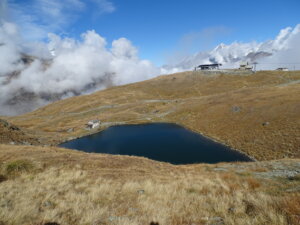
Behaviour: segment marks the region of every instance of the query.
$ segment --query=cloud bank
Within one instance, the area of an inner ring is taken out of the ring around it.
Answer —
[[[82,34],[80,40],[65,37],[64,28],[70,26],[79,14],[87,10],[87,4],[92,5],[97,15],[114,12],[116,8],[110,0],[67,0],[63,2],[59,0],[32,0],[30,5],[22,2],[16,4],[12,1],[3,0],[0,4],[0,115],[15,115],[31,111],[48,103],[68,97],[88,93],[115,85],[119,85],[148,79],[160,73],[160,69],[154,66],[150,61],[139,59],[137,49],[127,38],[120,38],[108,44],[104,38],[93,30],[89,30]],[[12,20],[15,22],[7,22]]]
[[[23,54],[23,49],[22,42],[18,45],[14,38],[17,34],[16,27],[12,24],[8,23],[4,23],[0,28],[0,59],[1,63],[0,70],[0,114],[17,114],[32,110],[32,109],[49,102],[67,97],[91,92],[97,90],[103,89],[112,85],[119,85],[149,79],[155,75],[160,74],[160,70],[153,65],[150,61],[139,59],[137,50],[127,38],[122,38],[112,41],[111,48],[107,48],[106,40],[94,31],[92,30],[82,34],[80,41],[68,38],[62,38],[54,34],[49,34],[49,42],[46,44],[40,44],[34,52],[49,52],[47,57],[39,55],[31,56]]]
[[[48,34],[48,41],[32,43],[24,41],[19,35],[18,26],[13,23],[9,23],[2,20],[0,28],[0,115],[15,115],[27,112],[54,101],[72,96],[90,93],[94,91],[104,89],[113,85],[118,85],[145,80],[158,75],[193,69],[196,65],[204,63],[222,63],[224,68],[232,68],[237,67],[240,61],[258,62],[258,69],[274,69],[278,67],[290,67],[290,69],[300,69],[300,24],[293,28],[289,27],[280,31],[275,39],[260,43],[255,42],[247,43],[241,43],[235,42],[229,45],[221,44],[210,51],[197,53],[184,59],[176,64],[165,66],[161,68],[155,67],[150,61],[139,59],[137,49],[127,38],[120,38],[108,44],[104,38],[92,30],[83,33],[80,40],[62,37],[53,33]]]
[[[290,69],[300,69],[300,24],[299,24],[293,28],[289,27],[281,30],[274,40],[270,40],[260,43],[256,42],[244,43],[237,42],[227,45],[222,43],[210,51],[200,52],[184,58],[178,62],[167,66],[167,68],[173,68],[175,67],[182,70],[187,70],[191,69],[195,66],[200,64],[215,63],[219,63],[223,64],[223,68],[231,68],[238,67],[240,61],[258,62],[258,69],[264,70],[271,69],[275,69],[279,67],[287,67]]]

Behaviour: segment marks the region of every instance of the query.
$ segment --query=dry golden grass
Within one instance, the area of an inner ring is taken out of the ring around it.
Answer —
[[[300,180],[266,179],[255,177],[255,168],[269,168],[273,162],[263,162],[228,164],[224,163],[213,165],[204,164],[179,166],[154,161],[138,157],[92,154],[52,147],[17,146],[5,145],[0,145],[0,174],[5,178],[0,184],[0,224],[15,225],[34,225],[52,223],[68,225],[95,224],[146,225],[158,223],[162,225],[243,224],[255,225],[268,224],[277,225],[298,224],[300,211],[299,205],[300,195],[298,191],[290,192],[285,191],[286,182],[290,182],[289,188],[299,186]],[[299,161],[295,160],[276,161],[285,166],[299,165]],[[241,168],[248,172],[248,176],[240,175]],[[224,172],[215,172],[216,167],[226,169]],[[270,185],[277,190],[270,190]]]
[[[263,71],[255,74],[246,76],[232,75],[205,75],[198,72],[188,72],[159,77],[152,80],[111,88],[88,95],[75,97],[54,103],[27,114],[7,119],[17,125],[39,133],[41,137],[47,137],[47,143],[57,144],[69,138],[90,134],[84,127],[88,120],[97,118],[105,123],[98,131],[117,123],[123,123],[128,124],[154,122],[174,122],[226,144],[247,154],[259,160],[264,160],[286,158],[296,158],[300,157],[300,77],[300,71],[287,72],[277,71]],[[66,132],[70,128],[74,128],[74,132]]]
[[[131,225],[165,225],[246,224],[295,225],[300,223],[300,195],[299,191],[300,179],[295,171],[299,171],[299,159],[287,159],[279,161],[207,165],[203,164],[178,166],[137,157],[100,154],[92,154],[52,147],[0,145],[0,225],[58,225],[79,225],[83,224],[102,225],[114,224]],[[159,77],[148,81],[112,88],[89,95],[71,98],[51,104],[28,114],[5,119],[22,128],[22,133],[9,133],[6,128],[0,129],[0,142],[22,141],[25,136],[39,138],[39,142],[56,144],[71,137],[75,137],[90,134],[83,126],[88,120],[98,118],[105,124],[97,132],[116,123],[174,122],[238,149],[259,160],[299,157],[300,141],[300,72],[287,72],[265,71],[248,76],[228,75],[204,75],[198,72],[188,72]],[[74,128],[74,132],[66,132],[70,128]],[[283,175],[279,177],[271,175],[275,173]]]

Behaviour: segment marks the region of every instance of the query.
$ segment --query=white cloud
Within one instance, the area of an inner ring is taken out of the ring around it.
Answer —
[[[215,27],[211,27],[195,32],[195,31],[187,33],[180,38],[177,44],[174,48],[174,51],[168,53],[167,58],[167,60],[168,64],[172,64],[177,63],[184,58],[188,57],[195,52],[195,48],[196,49],[203,51],[208,50],[214,47],[213,44],[216,40],[229,34],[231,31],[230,29],[224,26],[213,26]]]
[[[136,59],[137,57],[137,48],[135,48],[129,40],[125,38],[121,38],[112,42],[112,50],[111,50],[114,55],[115,56],[119,58],[132,59]]]
[[[20,59],[19,52],[20,50],[18,45],[15,43],[19,43],[18,34],[17,36],[18,31],[16,25],[11,23],[3,22],[1,27],[0,25],[0,63],[1,61],[0,68],[0,77],[2,77],[7,74],[11,73],[16,70],[19,69],[23,69],[22,65],[18,63],[19,57]]]
[[[89,14],[96,15],[100,15],[106,13],[112,13],[117,9],[112,2],[107,0],[63,0],[65,1],[57,0],[31,0],[30,4],[27,2],[17,2],[19,3],[9,2],[7,7],[6,0],[2,0],[0,7],[0,12],[4,14],[9,10],[14,21],[20,26],[22,35],[29,41],[44,40],[49,32],[56,33],[64,33],[64,30],[67,28],[80,18],[81,14],[90,11]],[[93,6],[90,5],[91,2]]]
[[[111,13],[115,11],[116,9],[116,8],[112,2],[108,0],[93,0],[91,1],[95,2],[98,7],[99,13],[99,14],[106,13]]]
[[[269,40],[261,43],[255,42],[244,43],[240,42],[234,42],[228,45],[222,44],[219,45],[210,51],[199,52],[193,55],[190,55],[173,64],[168,66],[168,68],[175,68],[187,70],[192,68],[200,64],[213,63],[219,63],[223,64],[223,68],[229,68],[238,67],[240,61],[259,62],[257,69],[275,69],[278,67],[288,67],[291,69],[300,69],[300,56],[299,52],[300,40],[300,24],[293,28],[289,27],[281,30],[274,40]]]
[[[290,27],[282,30],[275,40],[273,41],[271,45],[273,49],[276,49],[273,55],[269,57],[264,58],[259,61],[261,65],[260,64],[260,69],[275,69],[279,67],[286,67],[291,70],[296,69],[300,70],[300,23],[294,29]]]
[[[0,75],[2,75],[0,82],[0,114],[16,114],[30,110],[55,100],[106,88],[111,85],[119,85],[147,79],[159,74],[160,70],[153,65],[150,61],[139,59],[137,50],[127,38],[121,38],[112,42],[112,48],[108,50],[106,40],[93,30],[85,32],[81,35],[82,39],[78,41],[70,38],[63,38],[54,34],[49,34],[48,55],[50,55],[49,50],[53,52],[54,57],[50,60],[44,62],[41,58],[37,58],[30,64],[25,65],[21,60],[22,45],[12,41],[12,45],[8,45],[9,37],[7,33],[10,29],[5,29],[1,27],[0,34],[7,35],[4,41],[6,45],[0,46],[0,60],[4,48],[6,52],[10,52],[12,57],[5,63],[7,65]],[[45,45],[41,44],[35,52],[45,50]],[[20,71],[17,76],[11,76],[11,71]],[[18,50],[14,46],[20,46]],[[22,98],[22,104],[18,104]],[[28,102],[25,106],[21,105]],[[36,48],[35,45],[30,47]]]
[[[30,41],[41,40],[47,37],[47,32],[58,32],[68,24],[70,20],[70,14],[64,12],[64,8],[63,3],[57,0],[49,1],[51,0],[43,0],[39,1],[37,0],[33,0],[30,5],[26,2],[17,3],[9,3],[9,9],[11,16],[15,22],[19,25],[23,37]]]

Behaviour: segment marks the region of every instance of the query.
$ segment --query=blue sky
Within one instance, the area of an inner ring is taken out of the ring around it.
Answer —
[[[222,42],[226,44],[234,42],[264,41],[275,37],[280,30],[289,26],[293,27],[300,22],[300,0],[254,0],[250,1],[238,0],[216,0],[212,1],[190,0],[173,1],[169,0],[8,0],[9,11],[6,16],[19,24],[25,38],[32,40],[45,40],[47,33],[51,32],[64,36],[79,39],[81,33],[92,29],[107,39],[108,43],[121,37],[131,40],[134,45],[138,47],[140,57],[151,60],[158,66],[165,63],[176,54],[187,54],[210,49]]]

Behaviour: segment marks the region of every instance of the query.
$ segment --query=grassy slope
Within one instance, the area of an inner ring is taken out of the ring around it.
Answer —
[[[89,132],[84,129],[86,121],[97,118],[104,122],[100,130],[111,125],[121,123],[166,122],[175,122],[195,131],[211,137],[232,147],[242,151],[259,160],[279,159],[284,157],[295,158],[300,157],[300,72],[262,71],[250,76],[226,75],[204,75],[198,72],[188,72],[159,77],[151,80],[112,88],[89,95],[71,98],[54,103],[30,113],[8,119],[18,126],[37,131],[42,135],[48,137],[50,143],[58,143],[64,140],[88,134]],[[74,132],[66,132],[70,128],[74,128]],[[234,112],[233,107],[238,107],[238,112]],[[262,126],[264,122],[268,122],[268,126]]]
[[[52,147],[0,145],[0,224],[10,224],[41,225],[51,221],[60,224],[120,224],[124,225],[149,224],[153,220],[161,225],[214,224],[276,224],[300,224],[300,209],[299,178],[300,168],[299,159],[245,163],[224,163],[212,165],[205,164],[176,166],[139,157],[92,154]],[[89,95],[76,97],[57,102],[25,115],[7,119],[15,125],[22,127],[22,136],[15,132],[16,141],[30,131],[43,143],[58,143],[69,138],[88,134],[83,125],[90,119],[98,118],[105,123],[99,130],[117,123],[166,122],[175,122],[225,143],[259,159],[273,159],[285,157],[299,157],[299,124],[300,72],[261,72],[251,76],[209,76],[191,72],[164,76],[147,81],[113,88]],[[239,107],[238,113],[232,110],[233,105]],[[262,122],[269,122],[268,126],[262,126]],[[0,134],[5,137],[5,127]],[[74,132],[66,132],[70,128],[74,128]]]
[[[98,154],[91,154],[51,147],[0,145],[0,224],[13,224],[34,225],[50,223],[65,224],[94,224],[101,225],[108,224],[133,225],[148,224],[152,221],[157,222],[161,225],[216,224],[234,225],[239,224],[259,225],[264,224],[280,225],[289,224],[299,224],[300,204],[299,184],[300,178],[296,171],[300,171],[299,160],[287,160],[263,162],[207,165],[207,164],[176,166],[139,157],[121,156]]]

